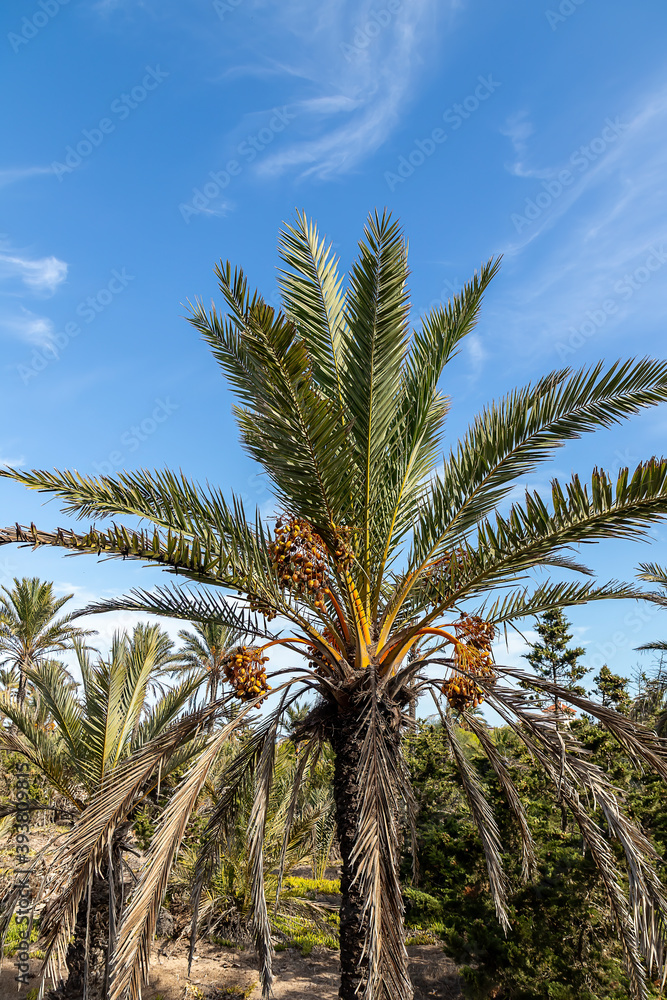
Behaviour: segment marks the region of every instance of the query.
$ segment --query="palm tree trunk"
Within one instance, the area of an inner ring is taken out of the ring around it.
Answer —
[[[73,937],[68,949],[65,962],[68,974],[67,980],[49,994],[49,1000],[99,1000],[105,1000],[108,993],[108,970],[107,963],[109,948],[110,899],[107,864],[101,877],[96,875],[90,887],[90,893],[86,891],[80,903]],[[120,882],[120,868],[118,852],[114,850],[114,893],[116,922],[119,916]]]
[[[341,876],[340,941],[341,982],[339,996],[340,1000],[362,1000],[367,979],[367,962],[362,954],[367,922],[363,915],[364,899],[357,879],[357,864],[352,857],[359,835],[360,782],[363,734],[360,730],[360,718],[354,713],[339,716],[332,738],[335,755],[334,790],[338,836],[343,864]],[[400,955],[393,954],[392,967],[399,966],[404,985],[402,989],[397,988],[395,976],[383,977],[385,984],[373,996],[373,1000],[412,1000],[414,994],[409,980],[407,951],[403,945]],[[392,825],[394,829],[392,863],[386,868],[392,872],[394,888],[399,886],[400,837],[399,832],[399,797],[397,789],[390,799],[395,805]],[[386,750],[391,754],[400,754],[400,734],[397,730],[391,734]],[[389,886],[382,885],[383,903],[388,894]]]

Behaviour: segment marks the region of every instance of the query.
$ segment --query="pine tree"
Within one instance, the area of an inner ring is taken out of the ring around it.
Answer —
[[[572,634],[569,630],[570,624],[561,609],[553,609],[545,612],[537,617],[536,630],[541,640],[531,644],[529,653],[523,655],[530,664],[535,675],[563,688],[585,695],[585,689],[576,683],[588,672],[579,661],[585,653],[585,647],[569,647],[568,644],[572,638]],[[554,708],[557,715],[562,711],[562,703],[555,697]]]
[[[593,692],[594,696],[598,698],[605,707],[611,707],[626,715],[630,707],[631,700],[627,690],[628,679],[612,673],[605,663],[594,678],[596,686]]]

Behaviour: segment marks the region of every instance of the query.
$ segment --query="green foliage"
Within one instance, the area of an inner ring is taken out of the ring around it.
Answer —
[[[596,686],[593,693],[605,707],[611,707],[624,714],[628,713],[631,703],[630,696],[627,689],[628,685],[628,679],[612,673],[605,663],[594,679]]]
[[[325,921],[316,921],[300,915],[286,915],[274,917],[271,924],[283,939],[276,947],[277,952],[289,948],[298,948],[304,957],[311,953],[314,946],[321,946],[334,950],[339,949],[338,930],[338,914],[329,914]]]
[[[561,608],[554,608],[537,617],[536,630],[542,642],[534,642],[525,657],[530,664],[534,674],[564,688],[583,694],[584,690],[577,682],[585,676],[587,670],[579,661],[585,654],[585,647],[570,647],[568,644],[573,637],[569,629],[570,625]]]
[[[331,880],[322,878],[314,879],[310,879],[291,876],[284,879],[285,892],[287,896],[292,895],[314,896],[315,895],[340,895],[340,880]]]
[[[438,931],[448,954],[461,964],[466,996],[479,1000],[490,996],[511,1000],[625,1000],[630,995],[623,958],[602,884],[589,854],[584,854],[578,828],[553,805],[553,790],[513,736],[503,729],[493,731],[496,744],[517,761],[511,773],[527,809],[536,844],[538,870],[534,879],[522,884],[516,839],[501,790],[480,749],[471,738],[466,741],[466,754],[480,777],[495,810],[506,847],[505,861],[511,882],[510,905],[512,929],[506,939],[494,915],[481,843],[470,819],[454,764],[447,758],[440,728],[422,725],[420,732],[408,740],[408,760],[419,804],[418,835],[420,875],[418,887],[405,887],[406,923]],[[663,858],[667,847],[667,809],[661,783],[651,775],[639,775],[631,767],[615,742],[598,726],[586,719],[575,722],[576,734],[596,762],[605,767],[613,781],[626,789],[633,816],[650,831]],[[409,878],[409,857],[404,859],[404,878]]]
[[[151,810],[147,805],[143,805],[136,812],[133,824],[134,834],[141,849],[145,851],[150,845],[154,833],[155,827],[151,814]]]
[[[18,924],[13,915],[9,922],[5,941],[4,954],[10,958],[15,954],[24,938],[25,927]],[[39,936],[39,919],[35,918],[31,927],[30,942],[32,943],[37,941]]]

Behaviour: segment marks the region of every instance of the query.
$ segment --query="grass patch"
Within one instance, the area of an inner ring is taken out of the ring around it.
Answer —
[[[5,940],[4,953],[7,957],[11,957],[16,953],[23,938],[23,926],[16,923],[14,915],[11,917],[8,928]],[[37,940],[39,933],[38,919],[35,919],[31,928],[30,940],[31,944]],[[32,952],[30,957],[42,957],[40,953]]]
[[[284,891],[286,896],[304,896],[310,898],[317,895],[340,895],[340,880],[316,879],[310,879],[295,877],[286,877],[283,882]]]
[[[313,949],[317,945],[333,950],[339,950],[338,914],[329,914],[322,923],[296,916],[277,916],[273,918],[272,923],[275,930],[284,939],[276,945],[276,951],[283,951],[289,948],[298,948],[304,957],[310,955]]]

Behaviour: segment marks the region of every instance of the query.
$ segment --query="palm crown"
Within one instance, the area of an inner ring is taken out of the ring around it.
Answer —
[[[400,749],[406,708],[416,693],[431,691],[442,717],[443,734],[457,763],[483,841],[498,917],[508,927],[499,830],[458,740],[453,714],[476,734],[505,790],[522,834],[526,873],[534,859],[529,827],[507,769],[475,707],[486,699],[540,761],[574,815],[602,874],[619,926],[635,992],[645,991],[641,949],[652,969],[663,957],[656,937],[666,901],[649,861],[651,845],[620,811],[605,775],[578,755],[576,742],[535,710],[515,682],[526,674],[494,663],[491,648],[498,625],[559,606],[639,594],[631,587],[612,582],[526,582],[535,566],[587,571],[567,553],[571,545],[613,537],[634,537],[667,512],[667,463],[653,459],[612,479],[598,469],[587,486],[576,476],[564,485],[554,481],[549,500],[532,492],[500,513],[515,485],[567,441],[667,399],[667,363],[648,360],[557,371],[487,407],[437,469],[448,399],[439,388],[444,369],[476,322],[483,295],[499,264],[491,260],[449,303],[433,310],[411,332],[406,245],[397,223],[376,213],[370,217],[346,288],[332,253],[303,215],[284,230],[280,243],[282,312],[249,291],[244,273],[221,263],[216,271],[227,314],[195,304],[190,320],[206,339],[239,402],[236,412],[244,445],[268,473],[282,514],[274,529],[246,515],[241,502],[168,471],[89,478],[74,472],[11,472],[20,483],[61,497],[64,510],[81,518],[125,515],[141,517],[153,527],[44,531],[33,528],[6,529],[1,538],[147,560],[209,586],[205,589],[164,587],[96,605],[94,610],[124,608],[228,626],[247,637],[224,661],[225,676],[248,705],[259,704],[268,692],[265,658],[278,642],[304,660],[274,682],[282,699],[250,742],[244,762],[260,775],[249,830],[250,853],[259,887],[262,877],[261,841],[279,719],[305,688],[318,694],[317,704],[297,730],[308,751],[326,738],[336,754],[335,795],[343,866],[341,924],[342,998],[410,998],[398,876],[399,802],[412,803]],[[182,831],[182,817],[214,756],[211,748],[177,792],[162,823],[160,845],[150,860],[150,884],[136,893],[121,932],[112,996],[140,988],[136,954],[144,959],[155,911],[154,896],[167,882],[156,870],[171,863]],[[543,679],[532,679],[534,686],[601,719],[632,757],[647,762],[667,778],[667,761],[661,741],[621,717]],[[611,848],[579,796],[592,790],[610,832],[621,841],[630,862],[630,902],[620,887]],[[254,917],[265,991],[271,986],[271,947],[263,890],[254,893]],[[199,882],[212,867],[205,850],[235,799],[231,792],[210,821],[211,838],[203,838]],[[99,801],[100,837],[113,816],[111,799]],[[277,635],[268,622],[277,616],[290,627]],[[232,604],[214,588],[225,587],[240,598]],[[211,740],[227,739],[234,722]]]
[[[58,613],[71,598],[72,594],[56,599],[52,584],[35,578],[14,579],[13,589],[2,587],[0,597],[0,664],[9,667],[18,680],[18,702],[24,701],[26,682],[26,671],[32,669],[53,654],[66,649],[86,633],[72,624],[72,614],[65,614],[58,618]]]
[[[45,970],[56,980],[62,963],[68,966],[72,986],[80,988],[81,942],[89,939],[93,924],[93,937],[103,938],[94,955],[99,967],[92,972],[96,987],[88,990],[89,997],[103,996],[109,912],[119,905],[112,889],[122,886],[125,843],[130,818],[140,801],[196,753],[199,744],[191,738],[197,732],[196,720],[187,735],[181,731],[179,745],[161,767],[145,774],[133,797],[117,814],[113,831],[102,851],[91,849],[95,842],[84,835],[92,812],[88,808],[101,790],[114,788],[125,763],[142,750],[148,753],[173,726],[200,680],[184,680],[153,705],[149,698],[151,683],[160,672],[170,640],[158,625],[138,625],[131,636],[115,634],[109,658],[94,658],[79,640],[75,644],[77,664],[82,681],[80,690],[62,663],[48,660],[27,674],[37,693],[47,722],[0,691],[0,712],[14,723],[11,729],[0,727],[0,746],[28,760],[67,803],[71,814],[82,817],[70,836],[47,845],[30,864],[31,873],[42,876],[40,897],[47,902],[42,921],[45,944]],[[3,900],[0,929],[3,934],[20,895],[20,885]],[[101,918],[90,921],[91,889],[101,898]],[[80,906],[81,895],[88,888],[88,906]]]

